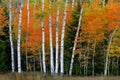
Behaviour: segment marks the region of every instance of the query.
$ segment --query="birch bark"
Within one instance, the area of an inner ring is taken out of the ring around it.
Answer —
[[[9,7],[9,36],[10,40],[11,52],[11,63],[12,65],[11,64],[12,68],[12,72],[15,72],[14,57],[14,49],[13,45],[12,32],[12,0],[8,1],[10,2]]]
[[[94,64],[95,61],[94,60],[95,56],[94,58],[95,54],[96,50],[95,52],[96,46],[96,38],[95,40],[94,49],[92,57],[92,76],[94,76],[94,70],[95,64],[94,66],[95,62]]]
[[[58,0],[58,8],[56,18],[56,60],[55,64],[56,62],[55,67],[55,74],[58,75],[58,64],[59,66],[58,59],[59,47],[59,38],[58,34],[59,26],[59,22],[60,10],[60,0]]]
[[[60,57],[60,73],[62,77],[64,73],[64,40],[65,30],[66,22],[67,12],[68,0],[66,0],[65,4],[65,8],[64,12],[63,16],[64,15],[62,28],[62,32],[61,39],[61,43],[60,47],[61,51],[60,54],[61,52]]]
[[[52,36],[52,20],[51,7],[51,0],[50,1],[50,8],[49,21],[49,28],[50,40],[50,63],[51,75],[54,75],[54,60],[53,53],[53,49]]]
[[[34,0],[34,8],[36,8],[36,0]]]
[[[18,28],[18,34],[17,47],[17,52],[18,56],[17,54],[18,60],[18,73],[21,73],[21,51],[20,53],[21,45],[20,46],[21,38],[21,32],[22,20],[22,12],[23,4],[21,2],[20,9],[19,17]]]
[[[79,34],[79,32],[81,25],[82,16],[84,5],[84,3],[83,3],[81,8],[79,20],[78,26],[75,39],[73,48],[71,61],[70,66],[69,73],[70,77],[72,74],[73,64],[74,60],[74,56],[77,43],[77,39]]]
[[[42,18],[42,53],[43,65],[43,70],[45,76],[46,74],[46,68],[45,55],[45,38],[44,25],[44,14],[41,15],[43,15]],[[42,13],[44,13],[44,0],[42,0]]]
[[[108,64],[109,58],[108,60],[109,57],[108,56],[110,49],[110,48],[112,41],[113,37],[115,33],[119,28],[119,26],[115,28],[110,37],[107,49],[106,58],[105,63],[104,76],[107,76]]]
[[[75,0],[72,0],[72,10],[73,10],[75,2]]]
[[[105,4],[105,0],[103,0],[102,4],[104,8]]]

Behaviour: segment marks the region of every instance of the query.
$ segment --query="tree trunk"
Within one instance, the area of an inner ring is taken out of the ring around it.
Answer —
[[[60,0],[58,0],[58,8],[56,18],[56,60],[55,64],[56,62],[55,67],[55,74],[58,75],[58,69],[59,63],[58,59],[59,47],[59,35],[58,37],[59,33],[58,34],[59,26],[59,22],[60,10]]]
[[[42,15],[42,55],[43,59],[42,57],[43,61],[43,70],[45,76],[46,74],[46,68],[45,55],[45,38],[44,25],[44,15],[43,13]],[[42,0],[42,12],[44,13],[44,0]]]
[[[105,4],[105,0],[103,0],[102,4],[104,8]]]
[[[119,74],[119,57],[117,57],[117,77]]]
[[[110,71],[110,67],[111,61],[109,56],[108,59],[108,67],[107,72],[109,77]]]
[[[94,53],[93,55],[92,58],[93,56],[92,61],[92,76],[94,76]]]
[[[60,47],[61,51],[60,54],[61,52],[60,57],[60,73],[62,77],[64,73],[64,40],[65,30],[66,22],[67,12],[68,0],[66,0],[64,14],[62,15],[64,15],[62,29],[61,42],[61,46]]]
[[[92,4],[92,0],[90,0],[90,6]]]
[[[17,54],[18,58],[18,73],[21,73],[21,50],[20,52],[21,45],[20,47],[21,39],[21,32],[22,20],[22,12],[23,4],[21,2],[20,9],[19,17],[18,28],[18,34],[17,47],[17,52],[18,56]]]
[[[35,73],[36,67],[35,60],[35,56],[34,54],[33,61],[33,70]]]
[[[34,8],[36,8],[36,0],[34,0]]]
[[[41,73],[43,72],[42,62],[42,58],[40,50],[39,51],[39,57],[40,61],[39,61]]]
[[[95,63],[94,58],[95,54],[96,50],[95,51],[96,47],[96,38],[95,40],[94,49],[92,57],[93,57],[92,60],[92,76],[94,76],[94,66],[95,68],[94,61]]]
[[[11,52],[11,62],[12,66],[11,64],[12,69],[12,72],[15,72],[14,57],[14,49],[13,45],[12,32],[12,0],[10,0],[9,9],[9,36],[10,40]]]
[[[69,74],[71,77],[72,73],[73,65],[74,60],[74,56],[77,43],[77,39],[79,34],[79,32],[81,25],[82,15],[83,11],[84,3],[83,3],[81,8],[79,20],[78,26],[75,39],[73,48],[71,61],[70,66]]]
[[[27,43],[28,41],[28,35],[29,31],[30,19],[30,5],[29,7],[30,0],[27,0],[27,26],[26,37],[26,45]],[[28,66],[27,68],[28,64],[28,59],[27,52],[28,54],[27,45],[26,46],[26,69],[28,72]]]
[[[73,10],[75,2],[75,0],[72,0],[72,10]]]
[[[49,20],[49,28],[50,40],[50,65],[51,75],[54,75],[54,62],[53,49],[52,36],[52,16],[51,12],[50,10]],[[50,9],[51,11],[51,0],[50,2]]]
[[[107,49],[106,58],[105,63],[104,76],[107,76],[108,64],[108,56],[110,49],[110,48],[112,41],[113,37],[115,33],[119,28],[119,26],[115,28],[110,37]]]

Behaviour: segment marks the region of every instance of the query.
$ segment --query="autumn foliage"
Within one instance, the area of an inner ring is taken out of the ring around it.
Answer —
[[[8,21],[6,17],[5,18],[5,14],[2,7],[0,5],[0,35],[4,35],[3,30],[4,27],[7,26]]]

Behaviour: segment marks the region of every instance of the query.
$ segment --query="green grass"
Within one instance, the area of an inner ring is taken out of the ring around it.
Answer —
[[[0,76],[0,80],[120,80],[120,76],[106,77],[101,77],[103,76],[99,77],[79,77],[81,76],[74,77],[70,77],[66,76],[62,77],[58,76],[59,77],[53,77],[48,75],[44,77],[44,76],[40,74],[42,73],[33,73],[35,74],[31,73],[24,73],[20,74],[16,73],[10,73],[6,74],[1,74]]]

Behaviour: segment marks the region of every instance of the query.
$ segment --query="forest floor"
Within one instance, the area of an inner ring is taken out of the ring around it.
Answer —
[[[62,77],[58,76],[59,77],[54,77],[47,75],[49,76],[44,77],[39,73],[34,73],[36,74],[30,73],[26,73],[28,74],[24,73],[20,74],[14,73],[15,74],[11,73],[7,73],[9,74],[0,74],[0,80],[120,80],[120,76],[115,76],[111,77],[113,76],[109,77],[102,77],[104,76],[96,77],[82,77],[76,76],[78,77],[72,77],[66,76]]]

